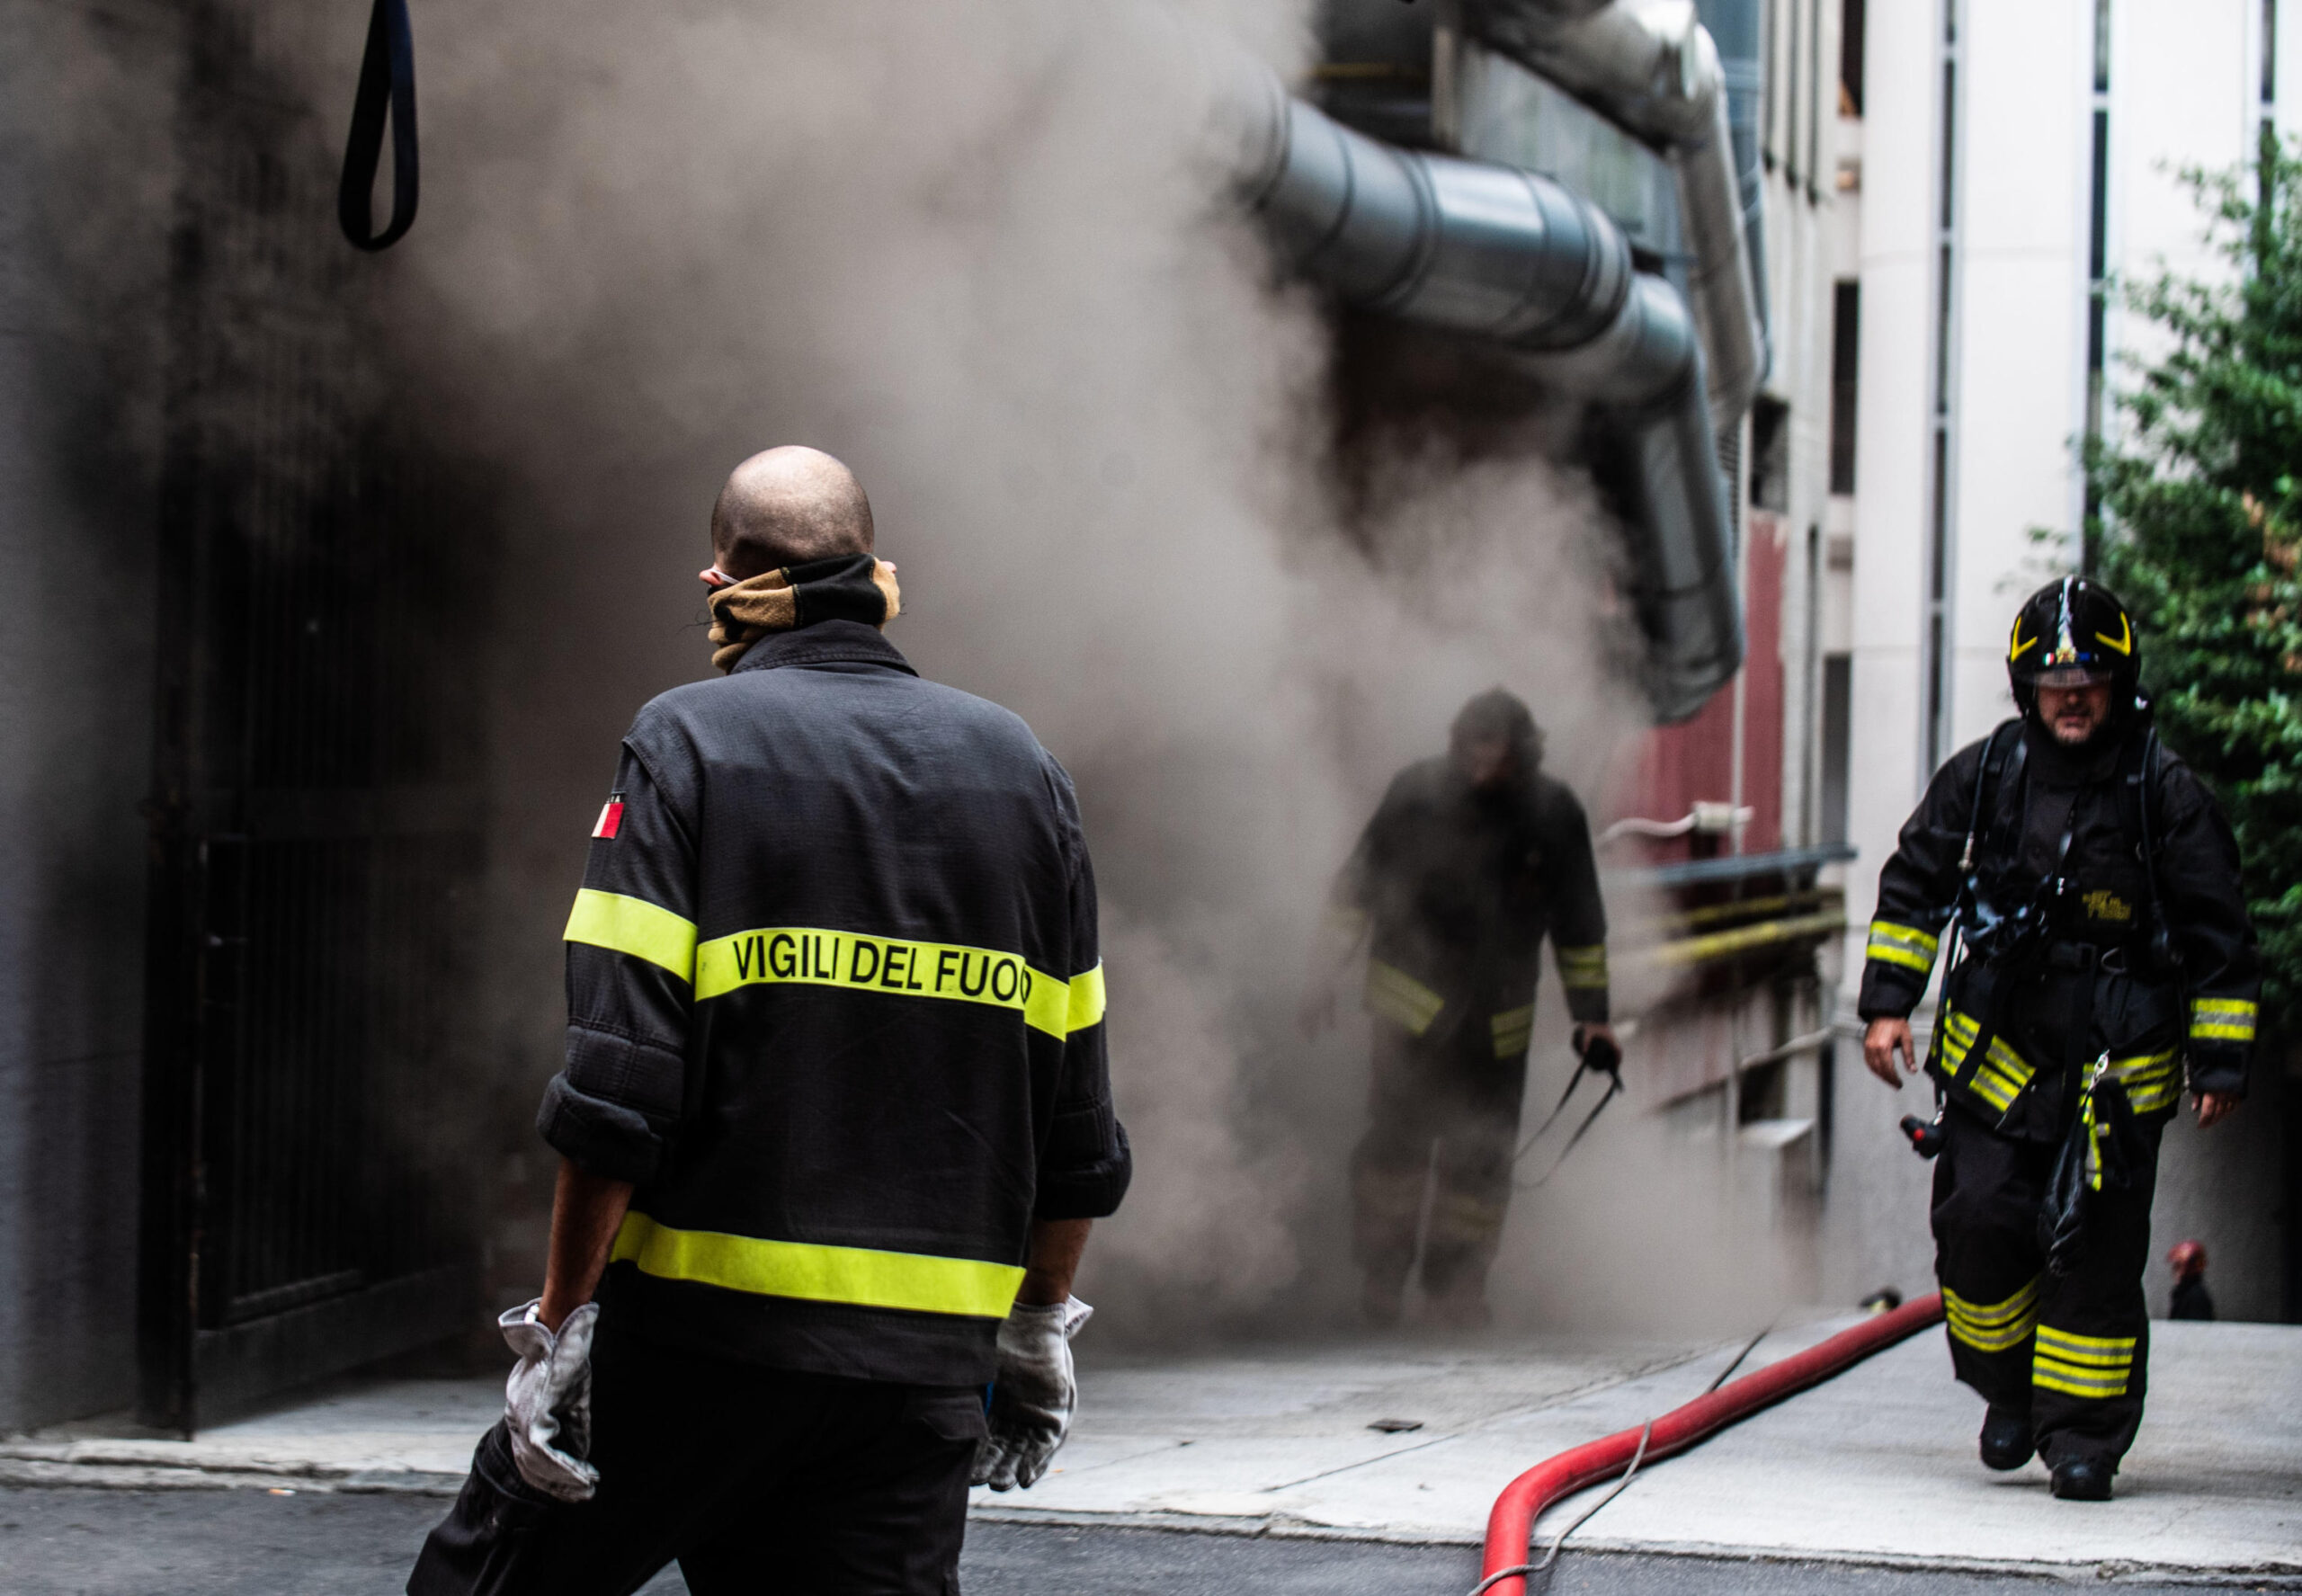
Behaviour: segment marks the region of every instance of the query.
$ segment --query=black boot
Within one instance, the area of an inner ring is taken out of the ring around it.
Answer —
[[[2101,1460],[2074,1458],[2066,1459],[2053,1466],[2051,1485],[2053,1495],[2059,1499],[2083,1501],[2109,1501],[2111,1497],[2112,1466]]]
[[[1979,1439],[1980,1458],[1986,1467],[1998,1471],[2009,1471],[2021,1467],[2034,1455],[2035,1446],[2031,1425],[2028,1418],[1994,1405],[1988,1409]]]

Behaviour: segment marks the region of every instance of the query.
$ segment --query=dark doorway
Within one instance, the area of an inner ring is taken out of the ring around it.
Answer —
[[[223,8],[194,7],[171,290],[152,829],[139,1333],[142,1417],[185,1432],[286,1387],[456,1333],[467,1323],[475,1279],[463,1160],[440,1134],[470,1069],[467,993],[482,851],[482,710],[477,691],[486,518],[392,413],[393,382],[367,301],[379,268],[334,236],[328,137],[282,69],[281,36]]]

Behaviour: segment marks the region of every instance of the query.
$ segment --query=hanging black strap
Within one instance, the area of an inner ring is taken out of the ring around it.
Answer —
[[[415,218],[418,199],[418,158],[412,35],[406,0],[374,0],[339,187],[339,225],[353,246],[373,253],[388,247],[406,234]],[[390,219],[380,235],[373,230],[371,200],[388,113],[393,139],[393,195]]]

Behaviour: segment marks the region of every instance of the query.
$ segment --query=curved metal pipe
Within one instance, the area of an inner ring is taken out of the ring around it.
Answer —
[[[1755,237],[1747,237],[1744,183],[1731,122],[1725,72],[1715,43],[1687,0],[1616,0],[1593,7],[1590,0],[1464,0],[1465,26],[1483,42],[1562,87],[1642,138],[1664,146],[1673,165],[1687,234],[1695,247],[1689,284],[1705,348],[1714,424],[1722,430],[1738,422],[1754,398],[1769,364]]]
[[[1731,519],[1712,441],[1702,349],[1685,300],[1663,279],[1634,271],[1627,241],[1602,211],[1553,181],[1513,168],[1396,148],[1341,126],[1266,80],[1244,86],[1235,105],[1248,117],[1243,189],[1296,267],[1326,283],[1344,302],[1429,326],[1491,338],[1526,354],[1552,383],[1602,406],[1628,453],[1633,597],[1649,645],[1647,687],[1659,718],[1689,717],[1741,665],[1744,644],[1732,558]]]
[[[1254,200],[1298,268],[1325,281],[1352,304],[1425,325],[1486,336],[1533,352],[1576,348],[1600,337],[1616,319],[1628,296],[1632,271],[1627,245],[1605,214],[1555,182],[1515,168],[1397,149],[1342,126],[1311,105],[1289,99],[1273,155],[1277,163]]]
[[[1646,662],[1646,691],[1658,719],[1665,724],[1691,718],[1741,667],[1746,648],[1734,566],[1732,524],[1704,388],[1701,358],[1682,301],[1661,280],[1642,276],[1638,281],[1667,297],[1678,339],[1686,352],[1684,372],[1676,393],[1619,414],[1632,502],[1626,521],[1637,576],[1632,592],[1643,629],[1653,642]]]
[[[1771,319],[1764,219],[1764,192],[1760,131],[1764,82],[1763,31],[1760,0],[1698,0],[1699,15],[1712,37],[1721,65],[1733,147],[1742,197],[1744,236],[1756,297],[1755,308],[1762,335],[1762,381],[1771,370]]]

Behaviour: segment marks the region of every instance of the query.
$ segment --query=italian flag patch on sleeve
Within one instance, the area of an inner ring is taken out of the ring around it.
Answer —
[[[612,840],[618,835],[624,807],[622,794],[617,792],[603,807],[591,836],[594,839]]]

